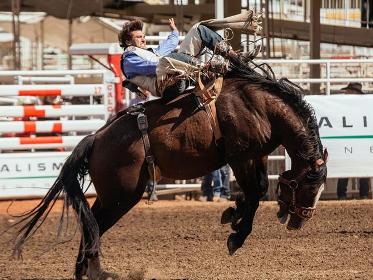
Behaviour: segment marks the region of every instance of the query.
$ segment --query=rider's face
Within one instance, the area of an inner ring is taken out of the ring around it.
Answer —
[[[144,33],[141,30],[131,31],[131,45],[137,47],[142,48],[146,48],[146,42]]]

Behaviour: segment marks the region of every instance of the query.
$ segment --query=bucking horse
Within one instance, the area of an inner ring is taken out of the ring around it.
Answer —
[[[187,179],[196,178],[215,170],[228,163],[231,167],[243,194],[236,199],[235,207],[229,207],[223,212],[221,220],[223,224],[231,223],[232,231],[227,240],[228,251],[232,255],[243,245],[245,240],[252,230],[254,217],[261,197],[266,193],[268,186],[267,161],[268,156],[278,145],[283,145],[291,159],[291,168],[280,175],[278,183],[278,196],[279,210],[277,215],[281,223],[286,223],[289,230],[299,230],[312,216],[326,179],[327,169],[326,164],[327,152],[323,150],[313,109],[303,98],[303,90],[286,79],[278,80],[268,72],[258,71],[255,63],[249,63],[238,60],[231,62],[230,71],[225,75],[221,92],[216,101],[216,113],[222,137],[220,141],[216,141],[206,110],[197,108],[193,92],[186,92],[172,100],[162,99],[146,102],[142,109],[148,120],[148,137],[152,153],[156,164],[163,176],[175,179]],[[78,144],[65,162],[58,177],[38,206],[23,216],[17,225],[21,226],[16,237],[15,251],[17,255],[21,254],[24,244],[44,220],[54,202],[63,194],[66,206],[71,206],[75,210],[82,234],[79,252],[76,261],[75,274],[76,280],[86,276],[90,279],[105,279],[110,274],[102,270],[99,259],[100,237],[108,230],[124,215],[140,201],[150,177],[142,133],[139,129],[136,115],[131,107],[120,112],[95,133],[87,136]],[[96,199],[91,208],[84,195],[82,180],[89,174],[97,194]]]

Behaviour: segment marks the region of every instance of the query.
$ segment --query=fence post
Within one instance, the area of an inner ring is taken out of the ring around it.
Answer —
[[[330,64],[332,62],[328,61],[326,63],[326,76],[327,80],[326,87],[326,95],[330,95],[330,84],[331,72],[330,74],[331,69]]]

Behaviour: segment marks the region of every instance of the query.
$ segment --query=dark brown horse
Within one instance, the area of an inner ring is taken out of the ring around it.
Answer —
[[[208,117],[205,111],[197,110],[193,95],[185,94],[173,101],[157,100],[143,105],[149,121],[149,136],[152,150],[158,166],[165,177],[177,179],[197,178],[229,163],[244,194],[236,202],[236,208],[230,207],[222,214],[222,223],[230,223],[234,232],[229,235],[227,243],[230,255],[242,246],[246,238],[252,231],[253,220],[261,197],[267,190],[268,180],[266,163],[267,155],[280,145],[284,145],[292,160],[292,168],[280,176],[279,185],[279,218],[282,223],[286,222],[289,214],[288,229],[300,229],[311,216],[326,178],[326,156],[322,149],[315,117],[312,109],[302,98],[301,90],[286,80],[277,81],[269,75],[259,74],[246,64],[236,61],[225,79],[222,92],[216,103],[218,117],[223,137],[222,143],[216,145]],[[99,241],[102,234],[110,228],[125,214],[138,203],[142,196],[149,178],[141,134],[137,126],[136,118],[127,110],[120,113],[96,133],[86,137],[79,143],[65,163],[58,178],[38,207],[28,214],[23,221],[23,227],[19,232],[15,253],[20,253],[25,241],[48,213],[49,206],[64,192],[67,203],[75,209],[82,231],[82,238],[75,273],[77,280],[86,274],[91,279],[104,279],[107,274],[101,271],[99,259]],[[97,193],[97,198],[92,207],[88,205],[81,188],[81,179],[89,173]]]

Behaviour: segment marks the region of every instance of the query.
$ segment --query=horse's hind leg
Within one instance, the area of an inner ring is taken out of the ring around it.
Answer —
[[[236,250],[242,246],[247,236],[251,233],[254,217],[259,204],[259,200],[267,186],[268,185],[266,167],[266,161],[264,158],[255,161],[251,160],[245,163],[233,162],[230,163],[235,175],[237,181],[244,193],[244,197],[238,197],[236,201],[237,209],[228,211],[232,214],[232,228],[237,232],[231,234],[228,239],[227,245],[228,245],[229,252],[232,256]],[[227,217],[223,217],[228,214],[225,212],[222,217],[222,222],[227,220]]]
[[[133,201],[122,201],[121,205],[117,205],[116,203],[111,204],[101,208],[97,213],[95,217],[99,226],[100,232],[100,236],[110,228],[124,215],[139,201],[141,197]],[[87,261],[88,267],[87,274],[89,279],[107,279],[108,277],[115,278],[113,274],[105,272],[101,269],[99,258],[99,252],[96,253],[87,257]]]
[[[134,206],[139,202],[145,189],[147,178],[146,168],[143,168],[139,181],[135,182],[129,179],[126,184],[116,187],[112,187],[101,185],[94,186],[106,190],[106,192],[111,192],[109,196],[105,196],[104,200],[97,199],[92,207],[93,213],[99,227],[100,235],[101,236],[109,229],[124,215]],[[84,244],[90,241],[83,237],[82,239],[76,264],[76,269],[75,274],[77,279],[81,279],[85,275],[87,275],[89,279],[106,279],[114,276],[101,270],[99,258],[99,252],[92,253],[84,252]]]
[[[83,228],[82,236],[79,248],[79,252],[77,258],[75,268],[75,279],[80,280],[81,278],[87,274],[88,264],[88,260],[86,255],[85,248],[87,245],[88,240],[89,242],[89,233],[87,233]],[[94,215],[95,216],[97,212],[100,208],[101,207],[100,203],[98,199],[96,199],[91,209]]]

